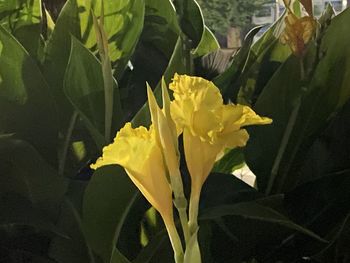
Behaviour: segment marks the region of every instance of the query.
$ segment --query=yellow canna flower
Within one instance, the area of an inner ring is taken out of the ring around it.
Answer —
[[[316,25],[317,25],[316,21],[313,17],[309,16],[304,16],[306,17],[299,18],[289,11],[285,19],[285,29],[280,38],[281,43],[289,45],[293,53],[298,57],[302,57],[304,53],[306,44],[310,41],[314,34],[316,29]]]
[[[246,106],[230,104],[224,106],[222,97],[218,88],[211,82],[199,77],[181,76],[176,74],[169,88],[174,91],[174,100],[171,104],[171,114],[177,126],[178,133],[183,133],[185,155],[187,166],[191,176],[192,184],[192,191],[199,195],[202,186],[210,172],[217,157],[227,148],[232,148],[245,146],[249,136],[246,130],[241,128],[245,126],[257,124],[267,124],[271,123],[271,119],[258,116],[253,110]]]
[[[127,123],[117,134],[113,143],[103,148],[103,155],[91,167],[94,169],[107,165],[115,164],[122,165],[130,178],[140,191],[156,210],[160,213],[164,220],[169,222],[173,220],[172,193],[170,186],[166,178],[166,172],[161,150],[156,142],[155,131],[151,125],[149,130],[142,126],[135,129],[131,127],[131,123]]]
[[[183,188],[183,184],[179,167],[180,165],[180,156],[178,148],[178,137],[175,124],[171,117],[170,108],[170,100],[167,88],[163,79],[162,81],[162,91],[163,109],[161,110],[158,105],[151,88],[147,85],[148,100],[152,123],[153,123],[155,130],[157,143],[162,150],[172,189],[174,193],[174,203],[178,211],[183,230],[186,243],[189,238],[186,209],[187,211],[187,201],[184,195]]]

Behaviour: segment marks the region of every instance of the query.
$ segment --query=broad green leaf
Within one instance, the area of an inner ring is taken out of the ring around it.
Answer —
[[[15,38],[2,27],[0,27],[0,126],[0,133],[15,133],[17,137],[27,141],[35,147],[51,164],[56,165],[57,159],[57,118],[56,105],[54,104],[46,82],[41,73],[39,68],[35,62],[24,49]]]
[[[201,196],[200,205],[201,209],[205,209],[222,205],[234,204],[234,203],[247,201],[254,200],[263,196],[258,191],[236,177],[232,174],[211,173],[208,177],[204,184],[201,192]]]
[[[337,232],[332,240],[332,242],[330,246],[329,246],[323,251],[319,255],[315,255],[314,258],[322,262],[338,262],[342,260],[343,258],[347,258],[350,256],[348,246],[348,241],[350,238],[350,214],[348,214],[346,218],[337,228]]]
[[[42,19],[41,0],[7,0],[0,2],[0,24],[10,32],[25,48],[35,59],[36,59],[38,50],[40,36],[42,24]]]
[[[162,52],[163,55],[168,59],[170,59],[180,31],[176,15],[175,9],[171,0],[146,0],[145,3],[146,3],[145,16],[144,26],[141,37],[141,41],[146,44],[151,45],[155,47]]]
[[[55,224],[55,220],[49,217],[39,208],[35,207],[31,201],[20,195],[14,192],[6,192],[1,189],[0,200],[0,208],[1,212],[0,217],[0,228],[5,228],[7,227],[11,228],[30,227],[46,235],[59,237],[63,239],[68,239],[64,232],[59,229]]]
[[[141,251],[133,262],[134,263],[148,263],[153,261],[151,260],[157,258],[159,251],[162,250],[163,246],[168,242],[169,242],[169,238],[165,229],[152,238],[149,242]],[[169,249],[171,249],[170,247],[169,245]]]
[[[296,187],[294,190],[285,195],[284,207],[290,217],[295,221],[311,230],[321,236],[327,238],[331,243],[325,247],[315,247],[315,244],[310,244],[309,239],[294,235],[289,237],[287,242],[275,250],[274,254],[279,254],[286,251],[293,244],[294,251],[290,251],[297,256],[304,256],[306,250],[319,252],[321,251],[326,252],[332,249],[337,240],[341,230],[340,230],[347,218],[350,210],[350,197],[349,192],[350,184],[349,169],[344,171],[334,172],[309,181]],[[321,262],[338,262],[326,260]]]
[[[55,237],[51,240],[48,255],[49,253],[50,258],[54,259],[58,262],[91,263],[95,263],[94,258],[92,252],[89,247],[85,239],[83,232],[80,216],[70,201],[66,199],[63,203],[60,215],[58,219],[57,226],[68,236],[65,238],[59,237]]]
[[[69,124],[70,118],[73,112],[73,109],[66,97],[63,90],[63,81],[70,53],[71,43],[71,36],[74,36],[80,40],[80,25],[78,7],[76,0],[68,0],[63,7],[58,17],[53,31],[50,35],[50,37],[46,45],[44,62],[43,63],[43,71],[52,91],[56,103],[60,110],[59,119],[60,129],[63,133],[66,131]]]
[[[239,78],[244,68],[250,52],[251,46],[253,42],[254,37],[262,27],[256,27],[249,32],[246,37],[242,47],[234,57],[232,62],[230,66],[223,73],[216,77],[213,81],[219,88],[225,100],[228,100],[229,96],[231,98],[235,96],[234,94],[237,94],[239,86],[235,87],[232,87]]]
[[[133,53],[142,31],[145,13],[145,0],[117,0],[115,1],[104,1],[104,27],[109,40],[109,52],[110,60],[115,63],[116,75],[118,79],[122,76],[125,69],[130,58]],[[77,0],[79,10],[83,10],[83,12],[79,12],[80,27],[81,33],[81,38],[77,38],[87,47],[93,50],[96,48],[96,37],[93,28],[93,23],[90,11],[92,9],[98,18],[101,14],[101,0]]]
[[[299,179],[295,174],[298,169],[298,164],[302,163],[306,147],[313,136],[321,131],[329,118],[333,115],[335,111],[339,110],[350,97],[350,91],[347,86],[350,81],[350,50],[349,46],[350,38],[345,25],[350,22],[350,10],[346,10],[334,18],[324,34],[319,52],[319,60],[309,83],[306,87],[306,93],[301,99],[300,107],[285,151],[272,188],[276,191],[291,189],[296,185]],[[301,93],[300,68],[295,58],[290,58],[280,69],[269,82],[259,97],[255,105],[255,109],[259,114],[268,116],[274,120],[273,124],[263,128],[251,127],[250,132],[251,138],[246,151],[246,158],[248,165],[256,175],[259,189],[266,189],[270,176],[275,159],[292,112],[296,105],[296,100]],[[316,50],[310,49],[308,56],[311,57]],[[311,64],[306,64],[308,71]]]
[[[204,28],[204,32],[201,40],[197,47],[193,52],[194,57],[203,56],[210,53],[211,52],[213,52],[219,49],[221,47],[220,46],[215,36],[210,30],[209,28],[205,26]]]
[[[280,36],[283,30],[283,25],[285,14],[283,14],[274,24],[270,26],[266,32],[254,43],[251,50],[250,59],[256,60],[258,56],[263,55],[264,51],[268,50],[270,46],[274,44],[275,42]]]
[[[203,37],[205,31],[205,27],[202,13],[200,8],[196,0],[176,0],[172,3],[174,3],[178,16],[180,27],[183,33],[192,41],[191,45],[195,50],[200,43]]]
[[[93,10],[96,16],[100,16],[101,0],[68,0],[64,6],[58,18],[54,29],[47,44],[44,66],[46,76],[52,87],[58,104],[61,110],[61,126],[65,130],[69,120],[67,116],[71,115],[72,109],[69,104],[63,93],[63,82],[65,70],[68,62],[70,51],[72,35],[93,51],[97,49],[95,33],[93,27],[93,21],[90,11]],[[142,30],[144,18],[144,1],[134,0],[124,1],[120,0],[116,1],[105,1],[105,27],[109,41],[110,58],[114,64],[115,74],[120,79],[124,71],[137,43]]]
[[[258,95],[263,89],[266,84],[278,68],[280,64],[284,62],[289,57],[291,53],[290,49],[279,42],[279,38],[283,30],[285,13],[252,45],[252,46],[248,57],[239,81],[236,85],[240,86],[238,92],[231,97],[232,99],[236,99],[238,103],[250,105],[254,103]],[[237,93],[237,99],[235,96]]]
[[[130,261],[115,248],[113,252],[112,257],[110,262],[113,263],[130,263]]]
[[[178,38],[175,48],[166,70],[164,73],[164,79],[167,85],[171,80],[175,73],[182,74],[190,74],[190,72],[186,72],[186,67],[183,60],[184,54],[182,38]],[[142,125],[149,126],[151,121],[150,116],[147,102],[138,112],[134,117],[132,121],[133,125],[138,126]],[[161,99],[161,95],[160,82],[159,82],[154,92],[156,98],[159,102]]]
[[[244,166],[244,155],[242,149],[237,148],[229,151],[219,160],[216,162],[212,171],[212,172],[229,174],[233,172],[235,170],[240,168]]]
[[[59,207],[66,190],[66,182],[63,178],[58,176],[57,172],[51,166],[47,164],[34,148],[26,142],[14,139],[10,137],[0,137],[0,158],[1,168],[0,185],[1,193],[16,193],[32,203],[34,208],[36,208],[46,212],[51,217],[55,219],[57,215]]]
[[[248,130],[250,137],[249,141],[245,149],[245,158],[248,165],[253,172],[257,177],[258,189],[264,191],[267,186],[274,161],[281,143],[284,132],[291,114],[294,108],[295,102],[301,92],[300,71],[299,63],[296,57],[293,56],[288,59],[276,72],[265,87],[258,99],[254,108],[258,115],[267,116],[273,120],[272,124],[261,127],[250,127]]]
[[[101,65],[94,55],[87,49],[76,39],[73,36],[72,41],[72,45],[70,58],[68,63],[64,81],[64,92],[69,100],[82,117],[94,140],[99,149],[110,142],[106,142],[103,135],[105,127],[104,124],[105,117],[104,92],[103,76],[102,75]],[[116,82],[115,82],[113,121],[112,129],[114,135],[118,129],[122,120],[120,109],[119,92]]]
[[[268,223],[273,225],[277,225],[303,234],[308,236],[321,242],[328,243],[316,234],[309,230],[301,226],[296,224],[289,219],[283,215],[268,207],[266,207],[254,202],[243,202],[232,205],[219,206],[204,211],[200,216],[201,220],[212,220],[216,218],[230,216],[235,216],[240,217],[244,219],[255,221]]]
[[[229,259],[235,262],[241,262],[248,258],[255,257],[258,261],[269,262],[275,262],[284,258],[289,258],[283,252],[288,251],[285,249],[275,255],[274,252],[284,244],[288,242],[291,236],[296,236],[305,240],[307,245],[311,244],[319,249],[307,250],[301,247],[300,251],[305,251],[300,256],[310,256],[316,253],[327,245],[327,242],[316,234],[308,229],[295,223],[285,216],[268,206],[260,204],[258,199],[255,201],[238,203],[226,206],[217,206],[211,209],[203,210],[200,217],[200,225],[203,222],[210,223],[212,228],[211,241],[211,250],[213,258]]]
[[[93,252],[103,259],[103,262],[110,262],[122,227],[125,219],[138,194],[137,190],[122,168],[118,166],[107,166],[98,169],[94,174],[85,192],[83,203],[83,210],[82,221],[84,233]]]
[[[350,170],[348,169],[342,171],[330,173],[299,185],[294,189],[286,194],[285,207],[288,211],[289,214],[293,219],[310,228],[321,235],[325,235],[333,230],[334,225],[341,222],[346,217],[350,207],[350,195],[348,190],[350,187]]]

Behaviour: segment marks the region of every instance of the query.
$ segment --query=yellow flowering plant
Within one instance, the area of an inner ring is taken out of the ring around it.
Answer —
[[[248,133],[243,127],[251,125],[271,124],[271,119],[259,116],[252,109],[247,106],[231,104],[225,105],[219,90],[213,83],[202,78],[175,74],[169,89],[173,91],[174,100],[171,101],[164,80],[162,84],[163,109],[159,108],[151,88],[147,86],[148,100],[152,123],[149,129],[144,127],[132,128],[129,122],[118,132],[114,142],[103,149],[103,155],[91,166],[94,170],[104,165],[117,164],[122,165],[130,178],[149,202],[161,215],[167,229],[174,250],[176,262],[201,262],[199,247],[197,239],[198,225],[198,208],[201,189],[217,158],[224,150],[245,146],[249,137]],[[189,211],[187,217],[187,201],[184,195],[179,163],[180,159],[178,145],[178,137],[183,134],[185,159],[191,178],[191,194],[189,202]],[[178,210],[186,246],[186,251],[184,256],[182,245],[174,221],[172,200]],[[174,192],[174,200],[171,199]]]

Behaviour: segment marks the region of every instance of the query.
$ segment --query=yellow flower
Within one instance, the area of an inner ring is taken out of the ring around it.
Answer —
[[[285,29],[280,38],[281,43],[289,45],[293,53],[298,57],[302,57],[304,53],[306,44],[310,41],[314,34],[316,29],[316,25],[317,25],[316,21],[313,17],[309,16],[304,16],[306,17],[299,18],[289,11],[285,19]]]
[[[156,139],[160,148],[162,149],[164,159],[170,176],[176,174],[180,176],[179,171],[179,164],[178,139],[175,128],[175,124],[171,118],[170,113],[170,100],[167,93],[165,85],[163,83],[162,87],[163,99],[163,110],[160,109],[157,103],[151,88],[147,85],[148,100],[151,117],[152,122],[155,132]]]
[[[164,163],[161,150],[156,142],[155,131],[152,126],[148,131],[145,127],[141,127],[134,129],[131,127],[131,123],[127,123],[117,134],[113,143],[103,148],[103,155],[91,167],[95,169],[106,165],[117,164],[123,167],[132,181],[151,204],[162,216],[165,221],[172,221],[173,212],[172,207],[172,192],[169,184],[166,178]]]
[[[271,123],[271,119],[258,116],[253,110],[246,106],[230,104],[224,106],[222,97],[218,88],[211,82],[199,77],[181,76],[176,74],[169,88],[174,91],[174,100],[171,104],[171,114],[176,124],[178,133],[183,133],[185,155],[187,166],[191,176],[192,184],[192,190],[195,194],[199,195],[202,186],[210,172],[217,157],[227,148],[232,148],[245,146],[249,136],[246,130],[241,128],[245,126],[257,124],[267,124]]]

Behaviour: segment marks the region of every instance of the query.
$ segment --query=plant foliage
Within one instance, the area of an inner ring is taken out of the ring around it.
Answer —
[[[248,34],[241,49],[231,57],[220,51],[216,40],[208,27],[221,31],[225,26],[222,21],[211,20],[208,16],[221,7],[219,1],[165,0],[100,0],[67,0],[57,18],[53,20],[41,0],[0,0],[0,255],[0,261],[12,263],[27,262],[83,263],[173,262],[173,254],[164,226],[159,217],[140,194],[119,166],[108,166],[93,172],[90,167],[109,140],[105,137],[105,114],[112,115],[112,136],[127,120],[136,125],[151,123],[147,105],[146,81],[152,86],[157,100],[161,101],[160,85],[162,76],[168,85],[175,73],[200,76],[211,80],[219,87],[225,102],[248,104],[259,114],[274,119],[270,126],[249,128],[250,139],[246,148],[227,152],[216,165],[203,186],[199,212],[200,229],[197,234],[202,254],[202,262],[302,262],[306,260],[319,263],[344,262],[350,257],[348,246],[350,226],[350,140],[350,61],[349,8],[335,16],[331,6],[327,6],[324,13],[317,21],[317,34],[305,47],[302,68],[299,59],[279,41],[285,21],[283,17],[270,27],[258,41],[253,43],[257,28]],[[253,188],[230,173],[246,162],[257,178],[257,186]],[[104,21],[105,43],[111,71],[107,72],[94,26],[94,15],[99,22]],[[106,72],[110,74],[113,92],[113,108],[107,112],[105,105],[105,90]],[[181,165],[186,197],[190,188],[188,172],[181,157]],[[231,23],[242,23],[247,13],[241,12],[240,16],[223,17]],[[301,4],[296,0],[293,7],[300,10]],[[244,1],[246,5],[252,5],[252,1]]]

